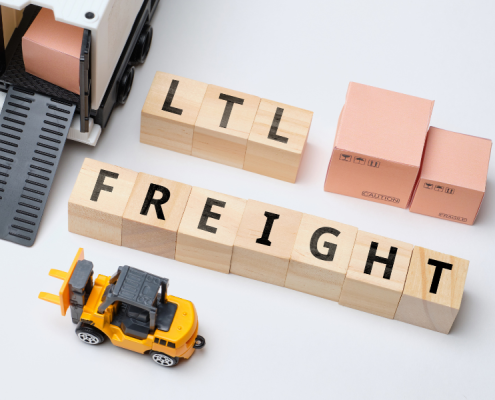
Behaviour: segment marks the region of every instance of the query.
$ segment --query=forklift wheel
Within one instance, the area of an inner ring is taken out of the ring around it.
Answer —
[[[79,339],[83,342],[87,344],[93,345],[97,345],[103,343],[105,339],[104,335],[96,329],[89,326],[83,326],[77,329],[76,328],[76,333]]]
[[[153,29],[150,24],[143,25],[143,27],[132,54],[130,60],[131,65],[136,65],[144,63],[149,53],[153,35]]]
[[[179,357],[172,357],[167,355],[163,353],[153,351],[151,354],[152,360],[159,365],[165,367],[171,367],[177,365],[179,361]]]
[[[124,105],[127,100],[131,90],[134,77],[134,73],[135,69],[133,66],[127,66],[120,80],[118,88],[117,101],[118,103]]]
[[[200,335],[198,335],[195,340],[195,344],[192,346],[196,349],[202,349],[205,345],[205,338]]]

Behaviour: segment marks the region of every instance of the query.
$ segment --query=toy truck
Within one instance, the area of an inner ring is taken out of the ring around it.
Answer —
[[[92,345],[102,344],[107,338],[116,346],[143,354],[150,354],[153,361],[161,366],[168,367],[175,366],[181,358],[189,359],[196,349],[204,348],[205,339],[198,334],[198,320],[195,308],[192,302],[168,294],[168,279],[159,277],[129,266],[119,267],[118,271],[112,276],[99,275],[93,282],[93,264],[84,258],[84,250],[80,248],[68,272],[51,269],[49,275],[63,280],[59,295],[40,292],[39,299],[60,305],[63,317],[70,306],[72,321],[77,324],[76,335],[82,342]]]
[[[0,93],[1,119],[0,126],[0,238],[30,247],[34,242],[48,195],[66,138],[94,146],[106,125],[115,106],[126,102],[132,87],[135,66],[144,63],[150,48],[153,32],[150,22],[160,0],[0,0],[0,43]],[[83,29],[79,61],[79,95],[26,72],[23,56],[23,38],[42,8],[52,10],[56,21]]]

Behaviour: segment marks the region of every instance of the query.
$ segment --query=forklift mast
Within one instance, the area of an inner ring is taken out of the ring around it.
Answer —
[[[93,288],[93,263],[86,260],[79,260],[69,281],[69,285],[70,305],[72,322],[75,324],[79,323],[83,312],[83,307],[85,306]]]

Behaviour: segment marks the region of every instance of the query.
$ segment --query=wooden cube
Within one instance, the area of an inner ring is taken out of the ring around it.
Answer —
[[[68,219],[69,231],[75,233],[113,244],[121,245],[123,215],[138,174],[134,171],[86,158],[81,168],[69,200],[68,209]]]
[[[288,265],[302,217],[302,213],[276,206],[252,200],[248,200],[235,241],[231,266],[231,273],[284,287],[287,274]]]
[[[388,318],[393,318],[402,294],[413,249],[413,245],[362,231],[358,231],[350,263],[343,286],[339,304]]]
[[[229,273],[234,242],[246,203],[244,199],[231,196],[196,187],[192,191],[179,227],[175,258],[180,261],[225,273]]]
[[[209,84],[195,125],[194,132],[192,155],[239,168],[243,168],[248,138],[257,112],[260,101],[259,97]]]
[[[177,235],[177,231],[191,191],[192,186],[142,173],[139,173],[123,216],[122,246],[131,248],[168,258],[174,259]]]
[[[415,247],[413,253],[405,286],[395,317],[395,319],[429,329],[448,334],[460,308],[469,261],[420,247]]]
[[[141,131],[140,142],[190,155],[192,151],[193,133],[196,121],[208,84],[162,72],[157,72],[155,76],[141,113]]]
[[[262,98],[248,140],[244,169],[256,173],[293,183],[295,182],[311,124],[313,112],[294,107]]]
[[[340,295],[350,260],[358,229],[354,227],[304,213],[299,229],[289,264],[285,286],[292,289],[335,301],[339,300]]]

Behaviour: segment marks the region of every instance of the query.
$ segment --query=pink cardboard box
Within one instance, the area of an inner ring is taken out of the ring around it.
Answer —
[[[410,211],[417,213],[472,225],[476,219],[485,191],[488,168],[492,144],[491,140],[467,135],[431,127],[428,134],[422,169],[411,205]]]
[[[83,28],[78,27],[56,21],[52,10],[42,8],[25,34],[22,39],[22,48],[25,67],[27,72],[51,83],[78,94],[80,93],[79,82],[79,61],[83,36]]]
[[[348,89],[345,103],[340,116],[332,154],[327,173],[324,189],[327,191],[365,199],[402,208],[407,208],[419,171],[427,132],[434,102],[429,100],[351,82]]]

